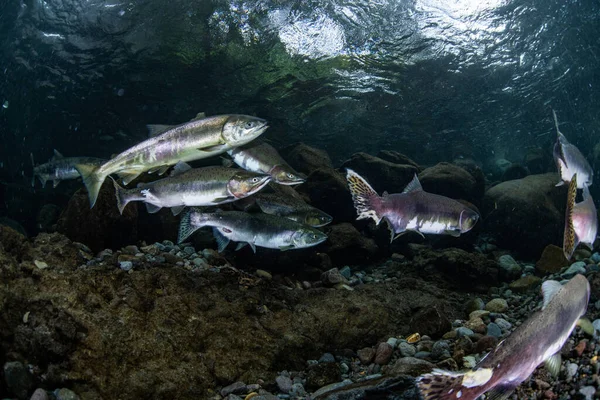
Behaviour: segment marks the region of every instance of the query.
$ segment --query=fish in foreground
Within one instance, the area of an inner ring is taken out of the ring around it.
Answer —
[[[569,189],[567,199],[567,204],[565,216],[565,223],[563,243],[563,251],[567,260],[570,260],[573,253],[579,244],[582,243],[592,250],[595,239],[596,240],[598,228],[598,220],[596,207],[587,186],[583,186],[583,201],[579,203],[575,203],[577,191],[577,174],[574,174],[569,185]]]
[[[199,228],[206,226],[212,227],[214,236],[217,241],[219,253],[223,251],[230,241],[240,242],[236,250],[240,249],[247,244],[256,252],[256,247],[262,247],[283,250],[307,248],[320,244],[328,238],[324,233],[316,229],[290,220],[282,217],[261,213],[251,214],[239,211],[230,211],[211,213],[203,213],[192,210],[182,213],[178,239],[180,244]]]
[[[144,201],[149,213],[156,213],[163,207],[170,207],[174,215],[179,214],[185,206],[212,206],[232,202],[251,195],[257,192],[267,185],[271,179],[271,175],[261,175],[239,169],[220,167],[216,166],[192,169],[188,164],[181,162],[174,167],[170,177],[147,183],[139,184],[137,188],[131,189],[125,189],[121,187],[113,180],[114,187],[116,191],[117,205],[121,214],[128,203],[132,201]]]
[[[79,178],[80,174],[75,167],[75,165],[84,163],[86,164],[98,166],[106,162],[107,160],[99,158],[89,157],[65,157],[55,149],[54,151],[54,155],[49,162],[33,167],[33,173],[34,177],[38,176],[43,188],[48,180],[53,181],[53,186],[55,189],[62,180],[66,180]],[[34,180],[32,180],[32,186],[34,186]]]
[[[294,197],[281,195],[276,193],[259,193],[248,199],[253,200],[262,212],[287,218],[294,221],[314,227],[321,227],[327,225],[332,221],[332,217],[328,214],[316,208],[311,206],[305,202]]]
[[[561,180],[556,186],[560,186],[571,181],[573,175],[577,174],[577,188],[582,188],[585,186],[591,186],[593,181],[593,171],[590,165],[586,159],[576,146],[570,143],[566,138],[559,130],[557,116],[553,109],[553,115],[557,133],[557,139],[554,146],[553,155]]]
[[[180,161],[186,162],[205,158],[223,153],[236,146],[244,145],[257,137],[267,129],[267,122],[262,119],[245,115],[219,115],[206,118],[195,119],[177,126],[151,126],[151,135],[156,135],[126,150],[100,166],[94,166],[83,163],[75,165],[82,177],[88,191],[91,207],[95,204],[100,188],[106,177],[112,174],[117,174],[126,185],[145,171],[163,173],[172,165]]]
[[[542,284],[543,302],[542,309],[523,322],[513,333],[500,343],[477,364],[473,370],[459,373],[437,369],[430,373],[417,377],[417,384],[424,400],[448,400],[452,399],[473,400],[487,392],[487,399],[499,400],[507,398],[520,383],[527,379],[540,363],[544,362],[551,373],[556,376],[560,370],[561,362],[560,351],[580,318],[586,311],[590,293],[590,286],[584,275],[577,275],[563,286],[557,281],[546,281]]]
[[[448,234],[456,237],[472,229],[480,217],[478,213],[459,202],[447,197],[426,192],[422,188],[416,174],[401,194],[388,194],[384,192],[383,196],[379,196],[366,180],[352,170],[347,168],[347,180],[358,215],[357,219],[372,218],[378,226],[382,219],[386,221],[391,232],[391,241],[406,231],[415,231],[421,234]]]
[[[283,185],[295,185],[303,183],[306,180],[299,174],[282,158],[274,147],[267,143],[264,142],[260,143],[251,143],[244,146],[238,147],[227,152],[232,158],[237,165],[244,169],[258,173],[268,174],[272,176],[274,182]]]

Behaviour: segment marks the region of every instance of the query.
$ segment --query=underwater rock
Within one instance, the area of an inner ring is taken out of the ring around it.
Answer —
[[[534,275],[527,275],[509,284],[509,288],[515,292],[522,293],[533,289],[540,285],[542,281],[542,279]]]
[[[323,150],[309,146],[301,142],[299,142],[285,147],[279,150],[280,153],[287,163],[297,171],[308,175],[318,169],[333,169],[333,164],[328,154]]]
[[[350,192],[344,175],[338,171],[332,168],[321,168],[313,171],[308,177],[306,182],[298,186],[298,192],[306,194],[310,200],[310,204],[332,216],[334,223],[355,221],[357,215],[354,208]]]
[[[27,237],[28,236],[26,231],[24,227],[18,222],[10,218],[4,217],[0,217],[0,228],[4,226],[4,227],[8,227],[12,229],[25,237]]]
[[[486,192],[482,208],[485,220],[485,231],[496,239],[499,246],[515,251],[524,257],[537,259],[545,247],[549,244],[561,245],[564,225],[565,202],[567,189],[566,185],[555,187],[559,179],[558,175],[554,173],[540,175],[531,175],[525,178],[501,183],[493,187]]]
[[[83,188],[77,191],[70,200],[66,209],[59,219],[57,226],[58,232],[63,233],[72,240],[86,244],[95,252],[108,248],[117,249],[138,241],[137,207],[126,207],[122,215],[120,214],[116,204],[115,192],[111,182],[107,179],[101,188],[95,206],[90,209],[90,205],[86,190]]]
[[[409,375],[415,377],[425,373],[431,372],[435,365],[428,361],[421,359],[413,357],[405,357],[397,359],[395,363],[389,366],[384,370],[387,374],[392,375]]]
[[[363,365],[369,365],[373,360],[375,356],[376,352],[372,347],[366,347],[357,351],[357,355],[360,361]]]
[[[393,347],[389,343],[385,342],[381,342],[377,347],[374,362],[379,365],[384,365],[390,362],[393,352]]]
[[[502,313],[508,310],[508,304],[506,300],[501,298],[496,298],[491,300],[485,305],[485,310],[495,313]]]
[[[451,329],[452,325],[442,308],[434,305],[432,306],[426,307],[417,312],[410,321],[410,330],[433,337],[441,337],[445,333]]]
[[[335,363],[319,363],[313,365],[309,367],[306,379],[306,388],[312,391],[324,386],[337,382],[341,379],[341,374],[338,365]]]
[[[38,213],[36,223],[37,221],[37,228],[42,232],[53,232],[56,228],[56,224],[60,216],[61,210],[57,205],[51,204],[45,204]]]
[[[25,259],[27,259],[31,246],[24,235],[10,227],[6,226],[0,225],[0,250],[2,250],[13,257],[18,261]]]
[[[20,361],[6,362],[3,367],[4,378],[6,385],[10,392],[20,399],[28,399],[28,394],[33,386],[33,380],[31,375],[25,366]]]
[[[565,258],[564,253],[562,248],[551,244],[545,247],[540,258],[536,263],[536,269],[542,272],[549,273],[557,273],[565,267],[569,265],[569,261]]]
[[[498,262],[499,267],[500,265],[500,271],[503,276],[504,280],[509,280],[514,279],[520,276],[522,272],[522,268],[511,255],[506,254],[499,257]]]
[[[376,192],[381,196],[385,190],[389,193],[401,193],[409,182],[413,179],[414,175],[418,173],[418,169],[414,165],[396,164],[363,152],[359,152],[352,155],[350,159],[346,161],[342,164],[341,169],[350,168],[367,180]]]
[[[425,169],[419,175],[419,179],[424,190],[428,192],[452,198],[465,200],[475,205],[480,204],[484,194],[484,188],[478,183],[473,175],[463,168],[453,164],[445,162],[441,162],[434,166]]]
[[[521,179],[529,175],[529,171],[523,166],[517,163],[513,163],[502,173],[501,181],[508,181],[512,180]]]
[[[345,265],[350,264],[354,265],[363,263],[367,263],[378,258],[378,248],[373,239],[368,238],[363,235],[350,223],[342,223],[328,226],[325,231],[328,236],[328,241],[326,241],[323,251],[328,254],[331,260],[334,265]]]
[[[399,152],[390,150],[381,150],[377,153],[376,157],[380,158],[386,161],[396,164],[410,165],[416,168],[417,172],[421,172],[422,168],[414,161],[405,155]]]

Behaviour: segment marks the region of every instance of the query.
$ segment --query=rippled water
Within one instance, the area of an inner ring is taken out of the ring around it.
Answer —
[[[267,137],[279,146],[300,140],[328,150],[337,163],[359,150],[375,152],[381,149],[400,150],[423,164],[469,156],[484,164],[502,157],[519,162],[529,150],[538,147],[549,154],[554,135],[551,107],[557,110],[565,134],[593,160],[592,147],[598,143],[600,3],[593,1],[414,0],[314,1],[221,1],[11,0],[0,4],[0,93],[6,108],[0,109],[0,132],[2,137],[0,177],[11,182],[29,180],[32,153],[36,161],[46,161],[54,147],[69,155],[109,156],[144,138],[146,123],[180,123],[198,113],[254,113],[272,121]]]

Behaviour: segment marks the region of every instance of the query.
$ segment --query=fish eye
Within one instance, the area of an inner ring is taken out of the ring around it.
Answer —
[[[252,183],[257,183],[259,182],[259,178],[258,177],[254,177],[253,179],[252,177]]]
[[[291,179],[294,179],[295,177],[295,175],[291,173],[287,173],[286,176]]]
[[[244,126],[247,129],[252,129],[256,125],[254,121],[247,121]]]

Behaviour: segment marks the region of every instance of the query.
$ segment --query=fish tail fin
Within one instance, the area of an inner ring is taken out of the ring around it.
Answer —
[[[116,180],[111,177],[110,177],[113,183],[113,185],[115,189],[115,193],[117,202],[117,206],[121,215],[123,214],[124,209],[128,203],[133,199],[126,195],[128,191],[119,185],[116,181]]]
[[[561,134],[561,132],[559,130],[559,126],[557,117],[556,113],[554,109],[552,109],[553,117],[557,133],[557,136],[560,136]]]
[[[197,224],[192,219],[192,215],[199,215],[199,213],[192,209],[188,209],[183,211],[181,215],[179,230],[178,235],[178,243],[181,243],[193,234],[197,230],[203,225]]]
[[[570,260],[573,253],[579,242],[578,238],[575,231],[573,221],[573,216],[576,203],[575,202],[577,191],[577,174],[574,174],[569,184],[565,217],[565,224],[563,242],[563,251],[567,260]]]
[[[99,167],[94,165],[88,164],[78,164],[74,166],[80,174],[88,192],[88,196],[90,201],[90,208],[93,208],[95,204],[101,187],[107,175],[98,174]]]
[[[377,210],[381,202],[381,198],[377,193],[367,182],[367,181],[351,169],[347,169],[347,173],[346,177],[353,201],[358,215],[357,220],[368,218],[372,218],[378,225],[382,219]]]
[[[431,373],[423,375],[417,378],[416,382],[420,393],[424,400],[443,400],[458,399],[462,396],[461,391],[463,387],[462,383],[464,374],[438,369],[434,369]]]

